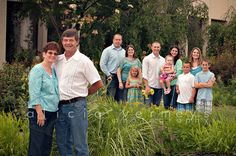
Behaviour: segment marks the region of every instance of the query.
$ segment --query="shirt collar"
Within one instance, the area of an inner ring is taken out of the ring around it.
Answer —
[[[79,60],[80,56],[80,54],[81,54],[79,50],[77,49],[75,53],[70,59]],[[57,59],[59,60],[66,59],[65,57],[65,53],[60,55],[59,55]]]
[[[115,47],[113,43],[112,46],[111,44],[112,49],[118,50],[118,51],[122,50],[122,47],[121,46],[118,48]]]
[[[159,59],[160,58],[160,54],[157,56],[159,57],[155,56],[152,52],[151,55],[153,58],[157,58]]]

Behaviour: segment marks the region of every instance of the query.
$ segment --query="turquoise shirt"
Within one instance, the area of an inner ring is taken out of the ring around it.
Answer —
[[[112,74],[116,74],[117,72],[118,67],[120,62],[125,56],[125,51],[122,47],[118,48],[115,48],[113,44],[112,45],[103,50],[102,55],[100,61],[100,67],[103,72],[108,76]]]
[[[56,75],[55,69],[53,68],[51,77],[48,75],[46,71],[41,64],[36,64],[31,70],[29,74],[29,97],[28,108],[33,108],[34,110],[34,106],[40,104],[42,109],[43,110],[51,112],[56,112],[58,108],[59,99],[58,82]]]
[[[183,70],[182,69],[182,60],[180,59],[179,58],[176,62],[175,66],[174,67],[176,74],[176,75],[175,79],[172,80],[170,85],[172,86],[176,85],[177,79],[180,74],[182,74]]]
[[[199,88],[197,94],[197,100],[201,100],[212,101],[213,98],[212,93],[212,88]],[[207,83],[210,79],[214,77],[214,73],[213,73],[209,71],[205,72],[201,71],[202,72],[197,73],[195,77],[195,82],[202,83]]]
[[[122,59],[119,66],[121,70],[121,74],[122,82],[126,82],[128,76],[130,71],[130,69],[132,66],[139,67],[141,70],[142,66],[142,65],[139,59],[137,57],[136,59],[131,61],[132,60],[130,60],[126,57],[123,59]]]
[[[201,71],[202,71],[202,67],[200,66],[195,67],[197,68],[191,68],[190,73],[195,76],[195,75]]]

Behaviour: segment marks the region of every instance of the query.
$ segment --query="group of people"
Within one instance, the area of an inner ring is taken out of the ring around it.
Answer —
[[[215,77],[213,73],[209,71],[210,64],[208,60],[202,58],[202,54],[200,48],[194,47],[192,50],[188,61],[182,62],[178,46],[172,46],[169,52],[165,58],[160,55],[161,45],[158,41],[152,43],[151,48],[152,52],[141,61],[137,58],[134,46],[132,45],[128,45],[125,51],[121,46],[122,42],[122,36],[119,34],[115,34],[113,38],[113,44],[105,49],[102,54],[100,61],[100,66],[107,78],[109,82],[107,91],[107,95],[112,96],[117,101],[132,103],[138,102],[148,105],[154,104],[159,107],[162,96],[163,96],[164,105],[165,109],[173,108],[181,111],[184,110],[193,110],[193,104],[196,103],[196,110],[210,114],[212,107],[212,87],[215,81]],[[145,94],[149,95],[148,98],[142,97],[141,90],[145,90]],[[151,95],[150,93],[151,88],[155,92]]]
[[[28,155],[31,156],[50,156],[52,145],[54,127],[56,132],[56,140],[59,152],[61,156],[73,156],[73,150],[76,156],[85,156],[89,155],[87,139],[88,118],[86,97],[94,93],[104,85],[100,76],[92,61],[78,50],[79,39],[78,32],[74,29],[69,29],[64,31],[61,37],[61,42],[65,52],[59,56],[60,49],[58,43],[54,42],[48,42],[43,49],[43,61],[32,68],[29,74],[29,101],[28,108],[30,133]],[[164,106],[167,110],[171,105],[179,110],[191,110],[196,96],[196,109],[205,112],[210,113],[212,104],[212,93],[211,88],[215,82],[214,74],[208,70],[210,65],[207,60],[202,60],[200,48],[194,48],[191,53],[190,62],[181,62],[179,48],[176,46],[171,47],[168,55],[164,58],[160,55],[161,45],[159,42],[153,42],[151,46],[152,53],[145,57],[142,62],[138,59],[133,45],[128,45],[126,51],[121,47],[122,43],[122,36],[116,33],[113,38],[113,43],[103,51],[100,61],[100,66],[106,77],[109,82],[107,89],[107,94],[118,101],[133,102],[142,102],[143,98],[141,94],[141,89],[145,90],[146,94],[149,94],[149,98],[144,98],[145,104],[149,105],[153,104],[159,107],[162,95],[164,96]],[[150,89],[154,90],[154,94],[150,94]]]

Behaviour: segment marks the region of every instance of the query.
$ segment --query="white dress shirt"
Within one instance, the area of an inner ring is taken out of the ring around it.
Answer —
[[[86,56],[77,50],[73,56],[67,60],[66,59],[64,54],[58,56],[58,58],[55,64],[55,67],[58,79],[59,84],[59,88],[60,100],[68,100],[77,97],[86,97],[88,94],[88,87],[89,83],[91,85],[96,82],[100,80],[101,80],[100,76],[92,61]]]
[[[143,78],[147,80],[150,87],[158,89],[161,88],[160,81],[160,71],[161,67],[165,64],[165,59],[161,56],[160,55],[157,57],[152,53],[151,53],[143,59],[142,68],[142,70]]]

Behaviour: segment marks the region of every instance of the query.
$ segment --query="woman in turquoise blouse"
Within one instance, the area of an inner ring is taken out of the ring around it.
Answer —
[[[139,78],[142,78],[142,75],[141,70],[142,66],[141,61],[137,58],[134,47],[133,45],[128,45],[126,49],[125,58],[122,59],[120,63],[117,71],[117,75],[119,83],[119,100],[122,101],[127,101],[127,89],[125,87],[127,78],[128,78],[129,73],[132,66],[138,67],[139,73]],[[140,85],[142,82],[143,81],[140,81]]]
[[[172,55],[174,58],[174,67],[176,74],[176,75],[175,79],[172,80],[170,86],[171,84],[171,92],[168,94],[164,95],[164,105],[165,109],[168,109],[171,105],[173,108],[177,108],[177,100],[178,94],[176,92],[176,84],[177,78],[181,73],[182,75],[182,60],[180,58],[180,52],[178,47],[176,46],[172,46],[170,49],[169,55]]]
[[[55,123],[57,116],[57,111],[59,99],[58,82],[56,75],[55,70],[51,65],[56,61],[57,55],[59,51],[59,45],[55,42],[49,42],[43,49],[43,58],[44,56],[43,62],[34,66],[31,70],[29,74],[29,97],[28,108],[29,126],[30,132],[29,141],[28,156],[50,156],[51,149],[52,145],[52,141],[53,131]]]

